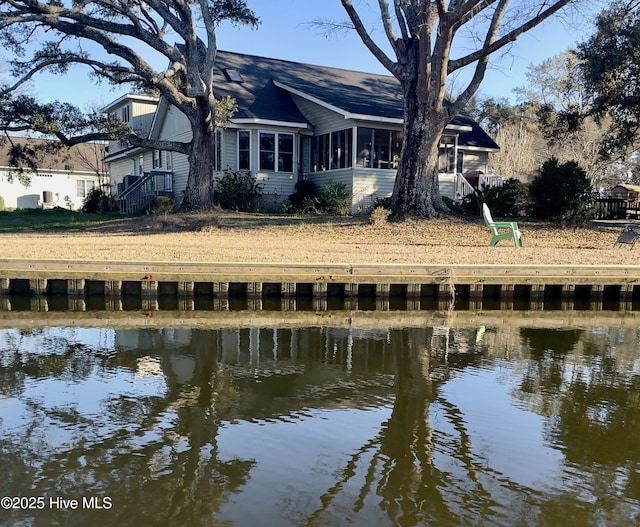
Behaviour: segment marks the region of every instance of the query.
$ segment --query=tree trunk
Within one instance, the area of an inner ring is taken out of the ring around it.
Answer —
[[[392,203],[396,214],[400,219],[409,216],[432,218],[436,216],[438,210],[447,210],[439,193],[438,173],[439,147],[442,134],[447,123],[443,121],[443,117],[436,111],[430,111],[427,102],[421,102],[415,90],[404,88],[404,105],[403,145],[392,197]]]
[[[216,156],[215,147],[215,137],[214,116],[210,106],[205,103],[198,110],[195,120],[192,124],[193,136],[189,161],[189,172],[187,184],[179,210],[184,211],[205,210],[213,207],[213,182]]]

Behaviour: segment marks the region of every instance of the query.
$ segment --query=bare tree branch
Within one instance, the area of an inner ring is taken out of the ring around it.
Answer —
[[[370,51],[381,63],[388,71],[395,75],[397,74],[396,63],[387,56],[371,37],[365,27],[361,19],[353,5],[351,0],[340,0],[354,26],[355,29],[365,45]]]

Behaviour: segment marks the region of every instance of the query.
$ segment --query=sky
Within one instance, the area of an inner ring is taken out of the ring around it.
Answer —
[[[327,36],[311,22],[320,19],[346,22],[347,16],[339,0],[249,0],[249,5],[262,21],[257,30],[225,24],[218,28],[217,41],[219,49],[294,61],[382,74],[389,74],[367,49],[354,32]],[[515,102],[513,89],[526,85],[526,72],[531,64],[537,65],[546,59],[563,52],[589,36],[592,31],[591,19],[578,19],[568,23],[558,20],[550,21],[521,37],[504,57],[493,57],[479,93],[485,97],[506,97]],[[31,92],[43,101],[56,100],[73,103],[84,109],[101,107],[127,93],[121,86],[114,90],[106,84],[96,85],[79,66],[62,78],[44,74],[36,78]],[[386,38],[380,26],[378,5],[376,0],[355,0],[355,5],[360,7],[361,16],[366,19],[367,27],[374,28],[374,38],[386,45]],[[457,79],[453,87],[461,86],[461,80]],[[154,65],[162,69],[162,61]]]

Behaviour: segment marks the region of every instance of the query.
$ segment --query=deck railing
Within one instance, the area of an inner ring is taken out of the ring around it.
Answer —
[[[622,198],[600,198],[596,200],[597,211],[596,214],[596,218],[600,220],[615,220],[640,219],[640,203]]]
[[[173,192],[172,184],[173,180],[172,173],[164,172],[152,172],[145,175],[124,191],[118,197],[120,212],[128,215],[135,214],[149,207],[158,196],[172,196]]]

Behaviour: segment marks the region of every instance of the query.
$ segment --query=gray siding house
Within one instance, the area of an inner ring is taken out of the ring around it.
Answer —
[[[308,179],[321,188],[331,182],[343,183],[352,196],[351,212],[369,209],[377,199],[389,196],[392,192],[402,141],[403,104],[400,84],[392,77],[222,51],[218,51],[214,83],[217,97],[231,96],[237,100],[238,109],[229,126],[216,135],[217,169],[221,174],[226,168],[251,171],[264,188],[264,209],[275,209],[293,193],[298,180]],[[442,194],[455,198],[464,194],[464,173],[487,172],[488,154],[500,149],[470,116],[458,115],[448,126],[442,138],[440,164]],[[114,143],[106,160],[110,168],[114,195],[125,198],[130,187],[146,177],[163,178],[162,188],[179,201],[186,186],[188,167],[186,156],[180,154],[139,149],[125,149]],[[162,100],[141,96],[124,96],[107,107],[109,114],[128,116],[132,125],[153,138],[168,140],[189,140],[191,134],[186,117]]]

